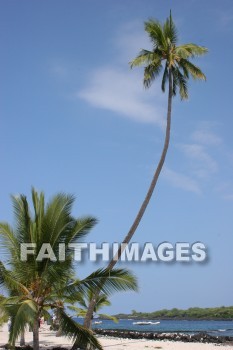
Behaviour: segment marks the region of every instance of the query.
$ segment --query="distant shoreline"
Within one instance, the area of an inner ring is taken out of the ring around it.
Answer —
[[[215,321],[213,320],[222,321],[233,321],[233,306],[223,306],[219,307],[209,308],[204,308],[194,307],[186,309],[179,309],[175,308],[171,309],[164,309],[156,311],[150,312],[139,312],[135,310],[132,310],[131,314],[119,313],[113,316],[119,319],[123,319],[146,320],[179,320],[194,321],[198,320]]]
[[[146,316],[148,317],[138,317],[140,316],[135,317],[131,316],[127,317],[123,317],[113,316],[119,319],[126,320],[137,320],[135,321],[141,320],[145,320],[145,321],[149,320],[153,320],[157,321],[162,320],[166,320],[173,321],[171,320],[186,321],[233,321],[233,318],[211,318],[191,318],[173,317],[152,317]],[[101,317],[100,317],[97,319],[103,320],[107,320],[107,318]]]

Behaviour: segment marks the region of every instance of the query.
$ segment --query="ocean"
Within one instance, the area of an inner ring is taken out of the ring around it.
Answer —
[[[108,320],[102,320],[102,324],[94,324],[94,322],[99,320],[95,319],[93,321],[93,328],[110,329],[120,329],[140,331],[163,332],[167,333],[170,332],[195,333],[200,332],[206,332],[212,335],[217,336],[229,336],[233,337],[233,321],[197,320],[161,320],[159,324],[139,325],[133,324],[133,322],[137,322],[141,320],[127,320],[121,319],[118,323]],[[153,322],[159,321],[159,320],[150,320]],[[81,321],[82,324],[82,320],[78,320]]]

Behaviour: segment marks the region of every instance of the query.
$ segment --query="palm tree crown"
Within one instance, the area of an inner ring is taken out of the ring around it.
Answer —
[[[145,30],[148,34],[152,43],[153,47],[152,51],[142,49],[137,57],[130,62],[131,67],[144,65],[144,79],[143,81],[145,88],[149,88],[152,83],[161,72],[163,69],[163,74],[161,87],[163,92],[165,91],[166,84],[169,79],[169,72],[171,73],[172,79],[172,93],[175,97],[178,86],[181,99],[187,99],[188,95],[187,82],[190,76],[194,79],[199,79],[206,80],[206,77],[199,67],[190,62],[191,59],[197,56],[203,55],[208,52],[207,48],[190,43],[177,46],[178,36],[176,27],[173,21],[171,13],[163,25],[158,20],[151,19],[145,22]]]
[[[27,198],[23,195],[12,197],[15,217],[15,224],[13,228],[7,223],[0,223],[0,238],[3,243],[1,247],[1,260],[4,256],[4,261],[0,260],[0,283],[8,292],[8,296],[0,300],[0,312],[6,312],[11,318],[11,328],[9,336],[9,342],[13,347],[18,336],[25,331],[28,324],[33,328],[33,336],[34,350],[39,350],[39,338],[38,319],[42,316],[50,318],[49,310],[56,310],[59,317],[60,327],[63,334],[73,340],[75,345],[84,345],[88,343],[96,349],[103,349],[93,334],[70,318],[65,311],[64,302],[74,303],[80,293],[86,295],[89,291],[97,288],[109,295],[112,291],[129,290],[135,290],[137,286],[136,280],[132,274],[125,269],[116,269],[110,272],[105,269],[98,269],[84,279],[80,280],[75,277],[75,268],[72,249],[66,249],[65,257],[61,259],[55,259],[59,256],[61,244],[67,245],[78,242],[85,237],[98,221],[90,216],[75,219],[71,214],[72,205],[75,197],[61,193],[54,196],[45,206],[44,193],[38,193],[32,188],[32,197],[33,211],[30,210]],[[55,255],[38,260],[38,255],[43,244],[49,244]],[[29,254],[27,261],[22,255],[21,244],[33,244],[35,254]]]

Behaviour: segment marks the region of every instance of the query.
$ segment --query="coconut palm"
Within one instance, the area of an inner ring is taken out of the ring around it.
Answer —
[[[68,309],[74,311],[76,316],[79,317],[85,317],[90,303],[94,296],[95,292],[96,291],[90,290],[89,290],[86,296],[84,294],[80,294],[78,297],[78,304],[81,306],[79,307],[73,305],[69,306],[68,305]],[[97,298],[94,309],[92,320],[96,316],[98,316],[102,318],[106,318],[115,322],[118,322],[117,318],[113,316],[106,314],[104,314],[99,312],[103,307],[110,306],[111,304],[110,300],[109,300],[107,295],[103,293],[99,293]]]
[[[120,258],[126,244],[128,244],[135,232],[140,222],[149,203],[165,161],[170,139],[172,101],[174,96],[179,93],[181,100],[188,99],[188,81],[190,77],[196,80],[206,80],[206,77],[199,67],[192,63],[190,59],[203,55],[207,53],[207,48],[190,43],[178,45],[178,39],[177,30],[172,18],[171,11],[169,17],[163,24],[156,20],[152,19],[145,22],[145,30],[149,37],[152,44],[152,50],[141,49],[137,57],[130,62],[131,68],[139,66],[144,66],[144,77],[143,82],[145,89],[149,88],[162,72],[161,90],[165,92],[168,83],[168,94],[167,117],[165,137],[161,156],[149,187],[145,197],[133,223],[123,241],[116,255],[108,265],[108,269],[111,270]],[[95,302],[95,298],[92,299],[84,324],[89,327],[92,314]]]
[[[86,236],[96,223],[96,219],[90,216],[76,219],[70,214],[74,200],[73,196],[62,194],[57,194],[45,206],[44,193],[38,193],[32,188],[33,215],[30,211],[27,199],[24,195],[12,197],[15,217],[15,226],[13,227],[6,223],[0,223],[0,233],[3,243],[1,247],[1,255],[5,260],[0,262],[0,284],[8,290],[8,297],[4,297],[1,303],[2,307],[11,317],[11,326],[9,338],[9,342],[13,347],[18,336],[24,332],[28,324],[33,330],[33,350],[39,350],[39,326],[38,321],[40,317],[50,318],[49,310],[56,309],[59,316],[61,330],[64,335],[72,339],[75,347],[89,343],[91,348],[103,349],[100,344],[90,331],[70,318],[65,311],[63,297],[73,302],[76,300],[76,295],[82,293],[86,295],[89,289],[100,289],[107,294],[118,290],[136,289],[136,280],[126,269],[116,269],[110,272],[106,269],[99,269],[82,280],[77,280],[76,276],[72,249],[65,249],[65,256],[61,252],[61,244],[67,247],[69,243],[75,243]],[[33,253],[28,255],[26,262],[21,250],[22,244],[33,244]],[[46,258],[38,260],[38,253],[45,242],[51,247]],[[56,258],[60,255],[61,260]]]

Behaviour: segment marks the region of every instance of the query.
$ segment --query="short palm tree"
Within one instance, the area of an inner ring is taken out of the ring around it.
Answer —
[[[78,307],[73,305],[67,307],[71,310],[74,311],[77,317],[85,317],[90,303],[93,298],[95,291],[91,290],[89,290],[86,296],[83,293],[78,296],[78,301],[77,301],[80,306]],[[112,305],[107,295],[103,293],[99,293],[95,304],[92,320],[96,316],[98,316],[102,318],[106,318],[115,322],[118,322],[117,318],[113,316],[106,314],[100,313],[100,311],[103,307]]]
[[[208,50],[204,47],[191,43],[180,45],[177,44],[178,40],[177,30],[172,18],[171,11],[169,17],[163,24],[156,20],[152,19],[145,22],[145,30],[149,37],[152,44],[152,50],[148,50],[142,49],[137,57],[130,62],[131,67],[144,66],[144,77],[143,82],[145,89],[149,88],[162,72],[162,79],[161,88],[164,93],[168,83],[168,96],[167,117],[166,130],[164,144],[160,159],[145,197],[133,223],[123,241],[123,247],[128,244],[135,232],[142,218],[149,203],[165,161],[170,139],[172,100],[177,93],[177,89],[182,100],[188,99],[188,81],[190,77],[196,80],[206,80],[206,77],[199,67],[192,63],[190,59],[206,54]],[[84,323],[86,327],[89,327],[95,301],[94,297],[91,303]],[[124,248],[120,247],[116,255],[108,265],[108,269],[111,270],[120,258]]]
[[[65,311],[63,298],[73,303],[76,299],[76,295],[82,293],[86,295],[89,290],[100,289],[107,294],[115,290],[136,290],[136,280],[126,269],[116,269],[110,272],[105,269],[100,269],[94,272],[83,280],[77,280],[75,276],[75,268],[72,249],[66,249],[66,258],[56,259],[61,252],[60,243],[67,247],[69,243],[75,243],[85,236],[97,222],[94,217],[87,217],[75,219],[71,214],[72,205],[74,200],[73,196],[62,194],[55,195],[45,206],[44,193],[38,194],[33,188],[32,193],[33,215],[30,211],[28,202],[25,196],[12,197],[15,217],[15,225],[13,229],[8,223],[0,223],[0,233],[2,242],[1,249],[1,256],[5,260],[0,262],[0,284],[8,290],[8,297],[3,298],[0,305],[11,317],[11,328],[9,338],[9,342],[13,347],[18,336],[24,332],[28,324],[33,330],[33,350],[39,350],[39,330],[38,321],[40,317],[50,318],[49,310],[56,309],[59,316],[61,330],[64,335],[72,339],[75,347],[89,344],[91,348],[103,349],[100,344],[90,331],[70,318]],[[38,254],[44,243],[50,244],[55,256],[51,256],[38,261]],[[27,261],[23,261],[21,251],[21,245],[26,243],[34,245],[34,254],[29,255]]]

